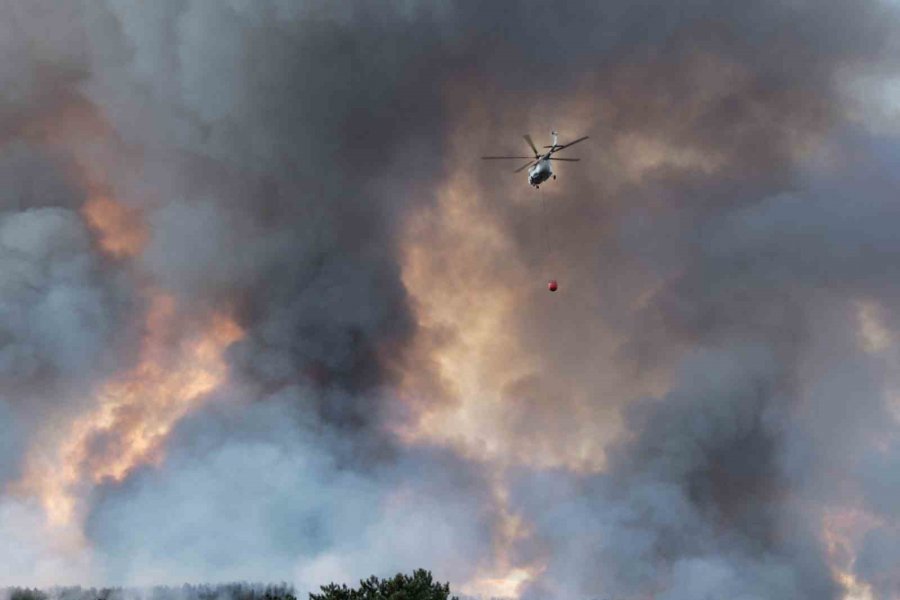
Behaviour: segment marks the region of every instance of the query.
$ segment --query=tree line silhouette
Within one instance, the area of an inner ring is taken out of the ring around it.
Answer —
[[[156,586],[147,588],[124,588],[120,587],[86,588],[79,586],[42,589],[16,587],[6,588],[0,598],[11,600],[297,600],[295,588],[287,583],[268,585],[240,582],[226,584],[208,585]],[[430,571],[418,569],[411,575],[398,574],[390,578],[380,579],[374,576],[360,582],[359,587],[351,588],[333,583],[321,587],[321,593],[309,593],[309,600],[459,600],[457,596],[450,597],[449,583],[435,582]]]

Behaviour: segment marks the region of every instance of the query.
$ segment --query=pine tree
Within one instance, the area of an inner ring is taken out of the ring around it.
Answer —
[[[412,576],[400,574],[388,579],[379,579],[374,576],[360,582],[360,587],[352,590],[345,585],[330,584],[321,588],[322,593],[318,594],[310,593],[310,600],[458,600],[457,596],[450,597],[449,584],[442,584],[434,581],[430,572],[423,569],[415,570]]]

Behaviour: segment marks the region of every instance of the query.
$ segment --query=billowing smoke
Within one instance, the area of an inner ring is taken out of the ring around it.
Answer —
[[[38,0],[1,6],[0,126],[0,538],[0,584],[177,584],[185,581],[290,580],[301,588],[425,567],[464,593],[541,597],[692,598],[890,598],[900,596],[897,484],[897,302],[896,173],[896,7],[883,2],[818,2],[387,3]],[[526,130],[541,144],[552,127],[566,140],[590,134],[539,192],[498,163],[481,165],[479,154],[522,153]],[[554,296],[543,290],[551,276],[562,286]]]

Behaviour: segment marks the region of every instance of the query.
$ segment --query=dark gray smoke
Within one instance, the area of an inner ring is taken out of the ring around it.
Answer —
[[[91,390],[135,361],[148,282],[174,296],[187,322],[222,309],[233,313],[247,335],[228,350],[232,381],[170,433],[163,462],[96,486],[87,499],[85,555],[67,563],[64,576],[112,585],[289,578],[304,587],[424,566],[456,584],[485,575],[503,539],[495,466],[441,447],[402,444],[391,432],[413,416],[396,390],[421,328],[416,300],[402,279],[404,226],[411,214],[433,205],[448,182],[471,180],[487,216],[516,256],[478,255],[477,262],[510,289],[512,266],[559,274],[563,291],[552,305],[522,289],[512,334],[538,358],[535,373],[508,383],[497,432],[521,458],[509,501],[532,528],[511,550],[515,562],[547,566],[525,591],[527,596],[838,598],[841,592],[822,531],[823,514],[860,506],[882,525],[861,539],[853,572],[885,599],[900,593],[894,566],[882,558],[895,547],[894,420],[889,404],[891,349],[865,350],[859,339],[859,307],[868,302],[889,337],[896,329],[896,140],[876,137],[854,118],[853,75],[891,76],[890,44],[898,29],[894,7],[881,2],[610,2],[589,6],[577,3],[324,3],[83,0],[66,3],[12,1],[0,6],[0,44],[9,58],[0,70],[0,182],[0,483],[21,477],[26,454],[90,403]],[[562,123],[592,137],[548,189],[551,252],[535,240],[541,213],[522,177],[475,163],[477,154],[521,148],[520,134]],[[88,194],[77,168],[84,160],[103,170],[116,200],[138,211],[149,233],[146,244],[132,260],[106,257],[79,210]],[[597,454],[609,444],[603,473],[532,469],[527,458],[564,445],[568,437]],[[36,509],[4,488],[0,528],[30,543],[28,557],[57,556],[25,533]],[[54,582],[51,566],[29,571],[20,562],[0,583]],[[103,126],[96,136],[67,128],[78,113]],[[452,265],[455,247],[434,247],[435,255]],[[641,400],[647,388],[668,390]],[[424,407],[446,399],[413,399]]]

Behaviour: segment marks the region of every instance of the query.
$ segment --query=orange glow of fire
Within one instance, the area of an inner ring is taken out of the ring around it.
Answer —
[[[114,258],[126,258],[138,255],[146,244],[149,235],[138,211],[115,198],[107,173],[119,169],[133,170],[134,157],[117,138],[113,129],[97,107],[83,98],[73,96],[48,114],[42,114],[23,125],[23,134],[64,153],[68,161],[69,176],[79,187],[87,192],[87,198],[81,209],[82,216],[95,234],[103,251]]]
[[[224,350],[244,335],[241,329],[232,319],[216,313],[198,334],[186,338],[173,349],[164,342],[176,318],[174,299],[160,293],[155,295],[146,319],[147,334],[139,364],[127,373],[106,383],[98,392],[96,408],[73,423],[57,455],[37,469],[25,486],[38,494],[52,524],[68,524],[75,515],[78,486],[87,483],[99,483],[105,479],[121,480],[136,466],[158,462],[162,457],[162,444],[174,425],[227,379],[227,367],[223,355]],[[102,437],[105,443],[99,452],[91,443]]]
[[[866,532],[880,525],[879,520],[864,511],[852,509],[845,509],[827,512],[822,521],[822,534],[831,571],[834,578],[845,590],[843,600],[874,600],[874,596],[870,585],[859,581],[853,574],[853,567],[855,559],[855,549]]]
[[[516,568],[509,571],[502,577],[487,577],[479,579],[465,585],[461,589],[462,593],[471,596],[486,598],[515,598],[520,595],[522,586],[537,575],[528,569]]]
[[[558,363],[523,330],[522,306],[534,308],[533,298],[523,296],[543,287],[550,274],[563,278],[576,269],[556,259],[540,258],[540,273],[522,254],[507,212],[496,208],[499,203],[516,204],[535,215],[534,233],[540,228],[535,202],[565,202],[565,177],[537,193],[529,188],[524,175],[498,171],[496,177],[508,178],[510,189],[498,196],[483,189],[470,161],[472,146],[498,142],[478,135],[498,125],[492,110],[471,101],[471,86],[465,82],[450,90],[461,126],[450,138],[450,176],[437,190],[435,203],[408,214],[401,241],[403,282],[411,298],[418,328],[408,354],[412,359],[401,368],[401,391],[414,413],[413,422],[399,426],[398,435],[406,442],[425,441],[450,446],[467,457],[487,462],[545,467],[563,467],[581,472],[597,472],[606,466],[605,443],[618,433],[620,418],[616,405],[624,398],[660,393],[668,389],[668,375],[660,370],[631,377],[615,363],[618,350],[626,341],[597,319],[578,332],[582,337],[597,336],[595,365],[574,367],[568,372],[552,369]],[[563,116],[545,115],[564,132],[596,135],[597,103],[590,80],[585,93],[559,99]],[[677,145],[633,136],[632,142],[653,149],[652,165],[669,164]],[[518,428],[512,421],[519,417],[539,421],[547,415],[550,427]],[[557,318],[561,331],[571,326],[569,319],[558,312],[558,305],[546,309],[548,320]],[[631,147],[607,146],[616,149],[616,164],[634,160]],[[594,299],[586,295],[574,299],[577,311],[584,311]],[[524,126],[537,136],[540,128]],[[533,243],[544,242],[537,234]]]
[[[469,458],[504,465],[523,464],[539,467],[564,467],[583,472],[602,470],[606,458],[595,431],[579,430],[564,438],[551,433],[526,436],[507,427],[509,415],[517,410],[516,382],[529,381],[542,373],[541,348],[520,338],[521,305],[523,290],[535,290],[534,271],[517,260],[517,251],[472,180],[462,171],[457,171],[452,181],[439,189],[437,203],[411,215],[404,229],[402,275],[404,284],[411,296],[419,328],[408,353],[408,362],[400,368],[400,392],[414,411],[414,420],[400,425],[395,433],[406,443],[426,441],[452,447]],[[590,406],[568,397],[562,410],[589,418]],[[553,411],[549,396],[537,392],[527,409]],[[566,389],[558,393],[579,394],[582,390]]]
[[[450,401],[442,406],[433,406],[423,413],[415,430],[403,432],[411,441],[420,437],[448,442],[457,441],[480,448],[489,455],[496,455],[501,449],[490,425],[497,417],[491,413],[500,402],[499,393],[502,382],[529,373],[529,366],[516,349],[516,341],[509,332],[508,321],[514,314],[514,295],[502,285],[492,285],[490,273],[478,271],[475,253],[502,252],[502,239],[493,229],[488,219],[478,220],[473,190],[458,185],[444,191],[439,206],[440,215],[423,215],[423,221],[411,226],[411,236],[423,239],[432,238],[429,223],[440,222],[447,244],[453,244],[450,238],[465,234],[472,241],[458,245],[454,263],[445,265],[446,271],[434,276],[432,254],[428,244],[418,239],[408,244],[403,276],[406,286],[417,298],[419,323],[427,330],[455,329],[453,339],[441,345],[438,351],[422,347],[421,352],[432,357],[434,373],[429,373],[427,379],[433,376],[440,380]],[[407,372],[403,387],[415,394],[416,379],[422,372],[418,369]],[[498,370],[491,357],[507,355],[506,367]],[[456,285],[467,278],[472,282],[472,291],[459,290]],[[479,295],[478,310],[471,310],[475,294]]]
[[[497,425],[503,418],[503,385],[531,372],[535,366],[515,336],[512,325],[516,315],[516,292],[507,279],[498,280],[483,257],[513,254],[506,241],[480,205],[477,192],[463,176],[441,191],[437,206],[413,217],[408,224],[403,273],[404,284],[414,297],[418,321],[424,334],[415,340],[412,356],[421,361],[402,370],[401,391],[420,411],[415,422],[396,432],[407,444],[425,440],[454,447],[458,452],[491,465],[495,470],[492,480],[493,505],[498,514],[498,525],[491,560],[479,568],[471,580],[460,585],[461,593],[474,596],[505,598],[517,597],[525,584],[541,572],[542,564],[519,564],[511,558],[514,546],[531,534],[527,524],[509,507],[508,492],[502,476],[503,464],[542,462],[553,465],[568,458],[538,453],[523,456],[511,451]],[[435,248],[454,247],[453,260],[441,263],[439,271],[435,269]],[[508,277],[526,279],[528,274],[513,263],[506,263]],[[470,287],[458,285],[469,280]]]
[[[848,571],[834,570],[833,573],[836,579],[845,590],[845,594],[842,600],[876,600],[870,585],[860,582]]]
[[[485,598],[517,598],[521,593],[523,586],[541,574],[545,567],[538,559],[528,564],[517,564],[512,558],[512,552],[516,544],[531,535],[531,528],[521,517],[513,512],[510,507],[508,489],[500,477],[495,476],[493,490],[494,504],[499,514],[499,529],[491,563],[484,566],[474,578],[461,586],[463,594]]]
[[[110,256],[118,259],[129,258],[139,255],[144,249],[149,238],[149,233],[139,211],[114,198],[102,164],[86,158],[75,158],[76,177],[87,192],[87,198],[80,211],[82,216],[97,238],[101,249]]]
[[[154,286],[148,277],[138,277],[141,286],[136,290],[147,308],[143,316],[144,331],[135,362],[91,391],[90,408],[66,422],[48,419],[44,437],[30,448],[23,476],[10,491],[39,500],[47,516],[47,525],[53,528],[53,539],[65,540],[68,548],[78,552],[85,543],[78,520],[81,501],[93,486],[105,480],[121,481],[138,466],[158,463],[163,457],[164,442],[177,422],[200,404],[227,380],[228,372],[224,351],[245,334],[226,310],[188,319],[174,297]],[[22,135],[48,147],[65,159],[70,180],[86,194],[79,213],[95,239],[98,249],[111,258],[125,262],[142,254],[150,236],[141,210],[116,197],[117,180],[112,174],[127,177],[140,170],[139,155],[121,141],[98,107],[77,94],[64,98],[34,118],[20,124]],[[153,199],[141,197],[135,200],[142,206]]]
[[[82,214],[89,225],[97,233],[101,248],[110,255],[116,258],[120,258],[136,256],[143,250],[148,238],[148,234],[136,212],[113,200],[105,194],[97,194],[89,197],[81,209]]]

